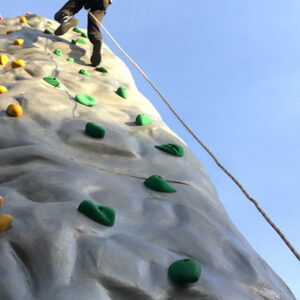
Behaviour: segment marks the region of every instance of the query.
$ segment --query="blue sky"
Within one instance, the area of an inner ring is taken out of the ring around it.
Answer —
[[[239,180],[285,234],[299,252],[300,250],[300,195],[299,191],[300,147],[299,137],[300,123],[300,2],[295,0],[285,1],[205,0],[123,1],[114,0],[103,22],[122,46],[140,65],[182,117],[219,159]],[[171,129],[181,136],[206,168],[231,219],[253,247],[288,285],[296,297],[300,300],[300,264],[280,238],[258,213],[254,207],[193,139],[139,74],[126,62],[132,72],[139,89],[155,106]],[[51,18],[66,1],[15,0],[5,3],[0,12],[4,16],[17,16],[29,11]],[[79,27],[86,27],[86,11],[82,10],[78,15],[80,22]],[[123,57],[104,34],[104,40],[115,53],[125,61]]]

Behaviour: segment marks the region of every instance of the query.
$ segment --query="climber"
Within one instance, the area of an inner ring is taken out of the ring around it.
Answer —
[[[1,215],[0,216],[0,234],[4,232],[4,231],[8,229],[8,228],[11,224],[13,220],[12,216],[11,215],[3,214]],[[0,209],[3,203],[3,199],[0,195]]]
[[[55,20],[62,24],[55,30],[55,35],[59,36],[64,34],[71,28],[77,26],[79,20],[73,16],[81,10],[83,6],[87,9],[90,9],[90,11],[100,24],[104,16],[108,7],[112,2],[112,0],[69,0],[55,15]],[[99,27],[88,13],[88,37],[90,41],[93,45],[93,52],[91,58],[91,62],[93,66],[99,65],[101,61],[101,56],[102,36]]]

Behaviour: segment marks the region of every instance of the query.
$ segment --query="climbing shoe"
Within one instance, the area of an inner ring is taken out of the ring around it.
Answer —
[[[79,21],[78,19],[71,16],[65,16],[60,23],[62,24],[54,31],[55,35],[59,36],[64,34],[70,29],[73,27],[78,26],[76,25],[80,22]]]
[[[91,58],[91,62],[93,66],[98,66],[100,64],[101,60],[101,48],[102,44],[101,40],[96,40],[94,43],[93,48],[93,52]]]

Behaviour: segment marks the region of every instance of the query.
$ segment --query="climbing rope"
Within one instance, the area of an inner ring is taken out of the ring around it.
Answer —
[[[232,180],[239,188],[248,199],[255,205],[257,209],[265,219],[272,227],[278,234],[288,247],[293,253],[300,262],[300,255],[289,241],[281,231],[268,216],[255,199],[251,197],[245,189],[233,175],[221,164],[215,156],[208,148],[196,135],[181,118],[172,107],[165,98],[148,77],[142,70],[121,47],[112,36],[109,32],[94,16],[90,11],[89,14],[92,18],[106,33],[115,45],[136,68],[159,95],[172,112],[181,123],[189,132],[195,139],[205,150],[211,157],[215,162]]]

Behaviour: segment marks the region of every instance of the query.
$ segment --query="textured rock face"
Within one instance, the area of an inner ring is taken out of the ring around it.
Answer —
[[[295,299],[286,285],[256,253],[230,221],[205,170],[180,138],[175,135],[163,122],[151,103],[138,92],[131,75],[125,64],[105,46],[103,50],[103,65],[109,73],[100,73],[88,64],[92,49],[90,44],[72,44],[72,40],[80,38],[81,34],[71,31],[62,37],[56,37],[46,32],[53,32],[59,24],[31,14],[23,24],[19,18],[10,18],[0,21],[0,54],[7,55],[9,62],[4,66],[0,64],[0,85],[7,87],[7,92],[0,95],[0,194],[5,201],[0,213],[13,215],[12,227],[0,235],[0,299],[25,300],[43,300],[156,299],[203,299],[244,300],[253,299],[284,300]],[[186,258],[196,259],[201,264],[202,270],[200,280],[189,288],[176,288],[168,278],[168,268],[174,261]],[[77,210],[80,203],[86,199],[115,210],[116,216],[114,226],[110,227],[99,224]],[[147,188],[143,181],[156,173],[162,176],[177,191],[173,193],[163,193]],[[181,158],[159,150],[154,145],[179,144],[184,148],[185,155]],[[87,122],[95,122],[105,129],[105,137],[94,138],[84,133]],[[95,106],[86,106],[76,101],[75,96],[80,93],[87,94],[95,98],[97,102]],[[23,110],[22,117],[7,116],[6,110],[10,104],[19,104]],[[152,119],[152,123],[145,126],[139,126],[134,122],[139,114],[145,114]],[[43,77],[56,77],[60,83],[60,87],[49,84]],[[127,99],[120,97],[116,92],[120,86],[126,87]],[[23,59],[25,66],[12,69],[11,62]],[[24,39],[23,45],[14,45],[15,39]],[[89,72],[90,76],[78,73],[82,68]],[[62,50],[62,56],[58,56],[53,52],[57,49]],[[67,57],[74,57],[75,63],[70,62]]]

